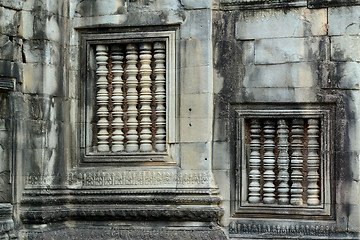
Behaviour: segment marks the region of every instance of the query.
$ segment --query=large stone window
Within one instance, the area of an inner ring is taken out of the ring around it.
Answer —
[[[238,142],[236,188],[236,204],[234,208],[235,215],[251,214],[280,215],[292,215],[296,217],[310,215],[331,216],[330,183],[330,159],[329,155],[330,147],[330,110],[318,109],[305,109],[289,110],[285,109],[273,110],[236,110],[237,118],[237,135]]]
[[[83,43],[86,59],[86,79],[83,88],[83,98],[84,110],[83,115],[84,123],[83,134],[84,144],[82,148],[83,152],[83,161],[168,161],[169,143],[173,137],[174,124],[172,123],[175,103],[172,92],[175,84],[174,66],[175,62],[175,32],[169,31],[163,32],[88,34],[83,34]]]

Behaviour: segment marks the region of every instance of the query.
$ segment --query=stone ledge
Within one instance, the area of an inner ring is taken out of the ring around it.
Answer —
[[[135,190],[119,189],[78,189],[74,190],[54,189],[38,189],[26,189],[23,196],[22,202],[22,206],[56,206],[68,204],[77,204],[81,205],[98,204],[128,204],[151,205],[155,206],[156,204],[161,205],[167,204],[178,205],[203,205],[207,206],[212,205],[219,205],[221,200],[217,195],[217,191],[197,189],[159,189],[155,190],[149,189],[139,189]]]
[[[216,222],[223,213],[223,211],[219,206],[221,199],[217,195],[217,191],[209,189],[159,189],[157,190],[145,189],[128,190],[124,189],[79,189],[75,190],[71,189],[26,189],[23,196],[20,213],[23,223],[47,223],[65,221],[70,219],[85,220],[90,220],[95,218],[99,220],[162,221],[197,221]]]
[[[206,229],[194,229],[186,228],[186,230],[182,229],[167,229],[165,230],[160,228],[150,229],[145,229],[138,227],[135,228],[137,229],[113,227],[102,227],[82,224],[84,225],[59,229],[47,230],[40,231],[42,230],[33,231],[29,230],[22,234],[22,239],[33,239],[42,240],[53,239],[55,240],[60,239],[79,240],[88,239],[86,240],[109,239],[136,240],[140,239],[149,240],[151,239],[156,240],[160,239],[167,240],[191,240],[195,239],[200,240],[214,240],[227,239],[224,233],[220,228]]]
[[[173,206],[169,205],[165,206],[135,205],[108,205],[110,204],[102,205],[79,205],[34,207],[34,206],[21,210],[21,218],[24,223],[47,223],[71,220],[107,220],[152,221],[198,221],[215,222],[224,213],[219,207],[207,206]]]

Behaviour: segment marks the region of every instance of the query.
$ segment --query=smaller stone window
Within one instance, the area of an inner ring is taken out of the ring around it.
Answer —
[[[253,110],[238,110],[238,137],[239,141],[238,146],[238,167],[241,173],[237,183],[237,201],[235,214],[254,213],[274,214],[310,215],[330,215],[330,184],[329,180],[330,168],[328,150],[330,145],[329,140],[330,131],[329,124],[329,110],[316,111],[312,110]]]
[[[173,137],[172,132],[174,125],[171,121],[175,103],[173,98],[174,94],[169,94],[174,88],[174,62],[175,57],[174,50],[174,31],[166,32],[126,33],[92,34],[84,34],[83,39],[86,46],[86,56],[87,67],[83,101],[84,105],[84,152],[84,161],[166,161],[169,150],[169,143]]]

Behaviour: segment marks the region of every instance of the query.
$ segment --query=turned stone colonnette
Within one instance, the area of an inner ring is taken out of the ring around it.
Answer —
[[[97,135],[97,152],[162,152],[166,151],[166,68],[165,64],[166,58],[166,49],[165,42],[147,42],[145,43],[136,43],[105,45],[96,45],[97,81],[97,123],[98,130]]]

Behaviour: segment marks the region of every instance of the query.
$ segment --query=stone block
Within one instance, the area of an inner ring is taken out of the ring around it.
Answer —
[[[346,90],[344,93],[345,100],[347,105],[347,116],[343,116],[345,117],[345,121],[350,119],[355,120],[359,120],[360,118],[360,104],[359,106],[360,98],[360,91],[358,91]]]
[[[208,142],[211,140],[211,136],[212,122],[211,118],[198,118],[194,119],[190,118],[180,118],[180,142],[185,142],[183,143],[192,142]]]
[[[360,213],[360,205],[359,203],[357,204],[350,204],[347,206],[349,210],[350,215],[349,213],[348,226],[348,231],[350,232],[359,233],[360,225],[360,217],[359,219]],[[357,185],[357,192],[356,190],[357,196],[354,196],[355,198],[360,199],[359,197],[360,195],[359,187]],[[355,192],[354,189],[353,191]]]
[[[20,23],[21,23],[18,30],[19,35],[26,39],[28,39],[32,38],[34,31],[34,25],[33,27],[34,21],[34,15],[29,11],[21,11],[20,14]]]
[[[11,77],[16,78],[17,80],[17,82],[22,82],[22,63],[7,61],[0,60],[0,76]]]
[[[219,189],[223,200],[228,201],[230,201],[230,188],[229,184],[230,180],[230,175],[229,170],[214,170],[213,172],[215,179],[215,181]]]
[[[202,66],[210,66],[211,60],[211,42],[207,41],[202,41],[202,40],[198,38],[192,37],[193,38],[183,39],[180,40],[179,49],[180,49],[179,54],[179,60],[181,68],[186,67],[193,67],[191,68]]]
[[[213,154],[212,169],[217,170],[229,170],[230,166],[230,147],[228,142],[213,142]]]
[[[334,61],[360,61],[360,36],[334,36],[336,37],[331,37],[331,60]]]
[[[63,96],[63,82],[60,78],[61,74],[59,67],[54,65],[47,64],[29,63],[25,63],[24,66],[24,81],[22,87],[23,93],[34,93],[51,95],[58,96]]]
[[[209,40],[210,42],[211,36],[211,26],[212,22],[210,21],[211,17],[211,10],[209,9],[204,9],[202,10],[191,10],[184,12],[185,15],[185,19],[180,30],[180,38],[183,39],[190,39],[192,38],[201,40],[201,42],[205,42],[205,40]]]
[[[181,79],[180,80],[178,86],[179,84],[180,93],[187,94],[197,94],[210,93],[212,90],[212,83],[211,78],[212,68],[209,66],[199,66],[197,67],[188,67],[180,68],[179,73]]]
[[[1,21],[0,28],[0,33],[2,33],[9,36],[16,36],[17,32],[17,29],[19,21],[19,15],[17,11],[15,10],[10,9],[2,7],[0,7],[0,23]]]
[[[180,150],[181,161],[181,165],[182,169],[190,170],[206,170],[211,168],[210,163],[211,165],[211,143],[207,142],[203,142],[205,143],[181,143]]]
[[[298,62],[317,61],[326,59],[326,49],[328,45],[328,39],[325,37],[312,37],[308,38],[288,38],[266,39],[255,40],[255,64],[274,64],[281,63]]]
[[[23,81],[23,86],[22,84],[23,92],[26,93],[38,93],[37,89],[40,88],[43,80],[43,67],[41,64],[37,64],[28,63],[24,64]]]
[[[253,64],[255,61],[255,41],[242,41],[240,44],[243,52],[242,57],[242,64],[246,66],[247,65]]]
[[[41,9],[41,11],[47,12],[52,14],[64,16],[65,13],[63,13],[64,7],[64,1],[41,0],[26,0],[23,4],[23,10],[29,11],[33,11],[37,9]]]
[[[61,62],[62,58],[61,53],[63,52],[61,46],[57,43],[52,41],[42,40],[26,40],[28,41],[24,41],[23,48],[24,53],[24,57],[26,61],[26,63],[41,63],[48,64],[61,65]]]
[[[228,140],[229,138],[229,134],[230,134],[228,130],[229,120],[224,118],[215,118],[214,121],[214,125],[213,130],[214,132],[213,137],[213,141],[215,142],[219,141],[220,142],[224,142]]]
[[[183,118],[189,118],[189,120],[194,120],[194,121],[199,118],[210,118],[212,113],[212,103],[211,94],[181,94],[180,97],[180,117]]]
[[[17,128],[17,142],[19,149],[42,149],[44,146],[46,134],[46,130],[48,122],[44,121],[36,120],[20,120],[22,121],[18,121]]]
[[[23,0],[1,0],[0,5],[1,6],[12,9],[17,10],[21,10],[23,6],[24,2]]]
[[[359,30],[360,26],[360,6],[354,6],[350,7],[343,7],[329,8],[328,11],[328,33],[330,36],[341,35],[358,35],[360,34]]]
[[[25,98],[26,107],[28,111],[28,118],[32,120],[50,120],[49,118],[49,114],[50,110],[53,106],[53,102],[51,97],[47,96],[26,95]]]
[[[0,50],[1,48],[0,55],[0,59],[11,61],[21,61],[22,57],[21,56],[21,40],[17,38],[11,37],[4,35],[0,35]]]
[[[182,0],[181,2],[184,8],[187,9],[202,9],[211,8],[212,6],[212,1],[210,0],[200,0],[196,1],[190,0]]]
[[[64,20],[62,16],[56,15],[53,14],[42,10],[37,8],[31,12],[34,17],[33,26],[33,37],[34,39],[45,40],[49,40],[61,43],[64,30],[63,27],[63,22]]]
[[[217,94],[221,92],[223,88],[225,78],[221,75],[221,72],[216,69],[214,69],[213,74],[214,75],[213,80],[213,90],[214,94]]]
[[[337,62],[335,68],[331,69],[329,81],[334,81],[336,86],[337,87],[341,89],[360,89],[360,85],[359,81],[360,77],[360,63],[356,62]]]
[[[347,126],[347,138],[348,146],[345,147],[347,147],[349,151],[356,151],[360,152],[359,138],[360,134],[360,118],[358,119],[352,119],[347,121],[348,125]],[[359,166],[358,164],[356,169],[360,169]],[[358,110],[357,115],[360,115],[360,113]]]
[[[306,88],[316,86],[317,81],[317,77],[313,68],[313,64],[309,63],[294,63],[290,64],[266,65],[256,65],[246,66],[245,71],[245,75],[244,79],[243,86],[247,88]]]
[[[125,13],[127,10],[127,5],[125,0],[108,0],[105,5],[102,0],[83,0],[85,1],[80,1],[77,5],[75,10],[78,15],[82,17],[100,16],[111,15],[115,15]]]
[[[307,102],[309,103],[318,101],[317,94],[314,88],[284,88],[278,87],[280,88],[249,88],[243,89],[239,95],[237,95],[234,101],[241,102],[285,102],[289,103],[302,102]]]
[[[58,17],[52,16],[46,20],[45,27],[45,31],[47,39],[54,41],[59,42],[61,41],[61,37],[63,33],[62,28],[62,23],[61,18],[59,19]]]
[[[46,137],[45,146],[50,149],[61,149],[58,147],[62,146],[63,148],[64,144],[62,135],[63,137],[64,135],[64,126],[63,122],[57,121],[52,121],[48,126],[47,130],[45,131],[47,132]]]
[[[68,97],[72,99],[79,99],[80,95],[80,91],[79,84],[81,84],[77,81],[75,81],[81,78],[77,78],[75,77],[79,77],[79,74],[80,75],[78,71],[69,71],[70,74],[72,74],[72,77],[75,79],[69,79],[68,92]]]
[[[236,24],[235,36],[237,40],[256,39],[268,38],[291,37],[318,36],[327,35],[327,9],[320,9],[312,10],[305,8],[295,8],[288,11],[284,11],[280,9],[275,9],[263,10],[251,13],[248,11],[242,11],[240,17]]]

